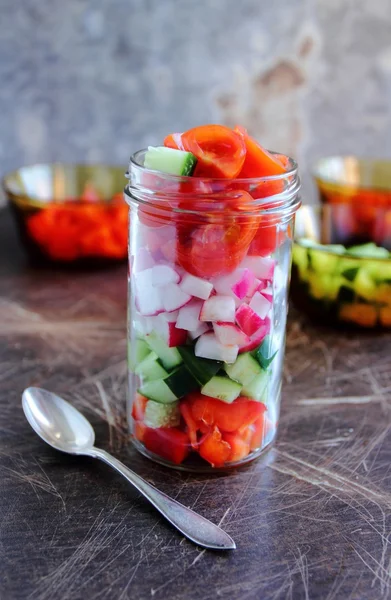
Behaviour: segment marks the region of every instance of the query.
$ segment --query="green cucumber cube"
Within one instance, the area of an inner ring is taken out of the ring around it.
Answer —
[[[175,347],[170,348],[160,336],[156,332],[152,332],[146,336],[145,340],[152,351],[156,353],[163,365],[165,369],[169,370],[177,366],[182,363],[182,359],[177,348]]]
[[[267,392],[269,377],[269,373],[266,371],[262,371],[260,375],[256,376],[250,383],[242,388],[241,395],[266,404],[267,402]]]
[[[169,427],[177,427],[180,423],[180,419],[179,402],[175,402],[168,404],[163,404],[149,399],[146,405],[144,419],[144,424],[148,427],[152,428]]]
[[[227,374],[231,379],[236,381],[243,385],[249,384],[255,377],[261,373],[261,367],[257,360],[252,357],[250,353],[244,353],[239,355],[235,362],[231,365],[225,365],[224,368]]]
[[[202,386],[206,384],[223,366],[223,362],[209,359],[200,358],[195,356],[193,346],[180,346],[178,350],[187,369],[198,382]]]
[[[150,352],[150,348],[144,340],[140,339],[136,339],[135,343],[133,345],[129,340],[128,345],[128,364],[130,371],[134,372],[138,364],[142,361],[148,356]]]
[[[168,373],[159,363],[157,354],[155,352],[151,352],[147,357],[138,364],[134,371],[142,380],[146,380],[150,381],[167,377]]]
[[[168,404],[177,401],[178,399],[167,385],[164,380],[160,379],[161,380],[148,381],[142,384],[138,390],[140,394],[150,399],[163,404]]]
[[[240,395],[242,388],[240,384],[232,380],[227,377],[221,376],[215,376],[210,379],[208,383],[204,385],[201,389],[201,393],[208,396],[215,398],[227,403],[231,403]]]

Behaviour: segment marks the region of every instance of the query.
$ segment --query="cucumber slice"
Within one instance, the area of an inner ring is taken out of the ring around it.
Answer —
[[[292,252],[292,261],[296,266],[298,270],[300,278],[305,281],[307,277],[309,264],[308,259],[307,249],[302,247],[298,244],[294,244]]]
[[[139,389],[138,392],[142,395],[150,399],[163,404],[169,404],[177,401],[177,398],[166,384],[164,380],[160,379],[160,380],[149,381],[144,383]]]
[[[149,355],[150,351],[149,347],[145,341],[137,338],[134,344],[128,343],[128,365],[130,370],[134,373],[136,366],[140,363]]]
[[[228,378],[223,376],[213,376],[208,382],[208,383],[201,388],[201,393],[208,396],[215,398],[227,403],[232,403],[240,394],[242,387],[239,383]]]
[[[142,361],[139,364],[135,369],[135,373],[144,380],[148,380],[150,381],[158,379],[162,379],[168,376],[167,372],[159,363],[157,354],[154,352],[150,352],[150,354]]]
[[[260,375],[256,376],[250,383],[242,388],[241,395],[248,397],[254,400],[263,402],[267,405],[267,392],[269,377],[269,373],[266,371],[262,371]]]
[[[349,267],[351,268],[344,269],[341,273],[342,277],[351,282],[353,282],[355,279],[360,269],[359,267]]]
[[[153,400],[149,400],[146,404],[144,418],[144,424],[148,427],[152,428],[169,427],[177,427],[180,423],[180,419],[179,402],[174,402],[170,404],[162,404]]]
[[[390,254],[386,248],[380,247],[371,241],[370,243],[360,245],[351,247],[348,249],[346,249],[346,254],[349,255],[368,258],[389,258]]]
[[[255,377],[261,373],[261,367],[257,360],[249,353],[243,353],[238,356],[236,361],[231,365],[225,365],[224,369],[230,378],[238,382],[243,385],[249,384]]]
[[[322,274],[327,274],[334,273],[338,265],[339,260],[339,256],[334,255],[322,250],[308,250],[309,258],[311,265],[312,269]],[[325,250],[329,247],[324,246]]]
[[[144,164],[146,168],[169,174],[180,176],[189,176],[193,174],[197,161],[196,157],[192,153],[175,149],[164,147],[151,147],[151,145],[145,155]]]
[[[256,359],[257,359],[263,370],[267,369],[279,351],[277,350],[271,355],[271,341],[268,335],[264,340],[259,348],[255,351],[254,355]]]
[[[309,292],[312,297],[319,300],[322,299],[329,299],[333,300],[337,297],[341,284],[344,281],[337,275],[325,274],[314,272],[308,276]]]
[[[199,385],[184,365],[182,365],[176,369],[167,377],[164,380],[166,384],[177,398],[180,398],[199,388]]]
[[[362,267],[357,274],[354,283],[354,288],[356,292],[360,297],[370,301],[376,297],[377,286],[367,271]]]
[[[161,337],[156,333],[156,332],[152,332],[146,336],[145,340],[152,351],[156,353],[162,363],[164,368],[169,370],[177,366],[182,363],[182,359],[176,347],[169,347]]]
[[[191,373],[201,386],[205,385],[222,367],[224,363],[218,361],[196,357],[194,353],[194,348],[189,346],[177,347],[187,369]]]

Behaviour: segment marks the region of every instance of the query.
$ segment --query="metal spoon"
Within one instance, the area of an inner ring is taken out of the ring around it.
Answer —
[[[41,388],[29,387],[23,392],[22,403],[25,415],[32,428],[44,441],[57,450],[70,454],[87,456],[100,459],[125,477],[165,518],[188,538],[197,544],[208,548],[218,550],[235,549],[236,545],[232,538],[219,527],[160,491],[132,471],[119,461],[104,450],[94,447],[95,437],[94,431],[88,420],[73,406],[55,394]]]

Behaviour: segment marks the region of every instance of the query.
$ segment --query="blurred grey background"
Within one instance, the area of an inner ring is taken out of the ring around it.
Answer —
[[[0,175],[20,165],[42,161],[101,161],[126,165],[130,152],[145,145],[161,142],[166,133],[209,122],[244,125],[268,148],[291,154],[299,160],[305,181],[304,200],[312,200],[308,173],[311,162],[322,155],[344,153],[391,155],[391,0],[196,0],[0,0]]]

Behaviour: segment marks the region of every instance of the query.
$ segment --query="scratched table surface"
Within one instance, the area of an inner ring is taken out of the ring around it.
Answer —
[[[218,476],[186,474],[155,465],[127,446],[125,423],[126,366],[125,360],[126,266],[93,273],[74,273],[33,269],[26,264],[7,211],[0,212],[0,600],[157,599],[300,599],[358,599],[389,598],[391,580],[391,439],[390,434],[391,334],[340,334],[311,324],[291,310],[288,332],[282,413],[277,443],[265,457],[240,470]],[[72,401],[94,423],[98,445],[110,451],[159,488],[224,527],[237,543],[237,550],[226,553],[207,552],[189,542],[169,526],[128,484],[104,465],[89,459],[78,459],[57,453],[38,439],[25,420],[21,408],[21,392],[29,385],[45,386]]]

